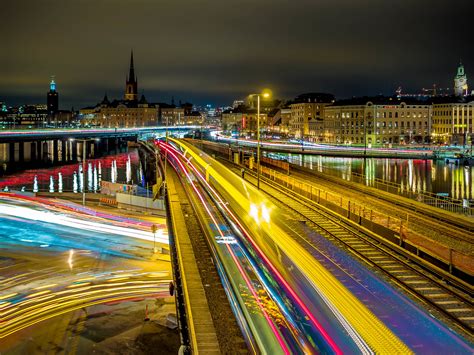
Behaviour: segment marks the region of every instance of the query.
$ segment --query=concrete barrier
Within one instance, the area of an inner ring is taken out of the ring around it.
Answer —
[[[130,194],[118,193],[117,191],[116,195],[116,199],[119,208],[129,208],[140,211],[146,211],[148,210],[153,213],[162,215],[166,214],[165,206],[163,200],[158,199],[154,200],[151,198],[141,196],[137,196]]]

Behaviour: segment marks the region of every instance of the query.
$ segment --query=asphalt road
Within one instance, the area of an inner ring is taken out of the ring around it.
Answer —
[[[0,352],[10,349],[39,332],[44,333],[42,342],[67,349],[68,329],[76,311],[103,304],[161,298],[169,295],[168,286],[171,277],[170,262],[156,260],[153,254],[153,236],[149,229],[152,222],[98,212],[66,202],[1,194],[0,202]],[[158,219],[153,222],[160,226],[161,231],[157,240],[162,243],[167,243],[166,230],[163,225],[164,221]],[[59,316],[58,322],[47,322],[52,331],[45,333],[41,327],[44,322]]]

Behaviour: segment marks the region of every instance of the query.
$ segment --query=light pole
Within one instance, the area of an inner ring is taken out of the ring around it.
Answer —
[[[363,121],[364,127],[364,158],[366,157],[367,149],[367,124],[366,115],[364,111],[364,123]]]
[[[249,96],[257,96],[257,189],[261,188],[260,187],[260,96],[264,96],[262,97],[267,98],[270,96],[269,92],[264,92],[261,94],[253,94]]]

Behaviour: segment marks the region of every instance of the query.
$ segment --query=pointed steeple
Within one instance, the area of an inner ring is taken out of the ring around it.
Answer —
[[[110,103],[108,99],[107,93],[105,91],[105,94],[101,104],[106,105],[108,105]]]
[[[133,52],[133,50],[132,49],[131,54],[130,62],[129,75],[128,80],[134,82],[136,80],[134,70]]]
[[[137,100],[137,92],[138,90],[137,79],[135,75],[134,68],[133,49],[131,52],[130,63],[129,74],[126,80],[125,100]]]

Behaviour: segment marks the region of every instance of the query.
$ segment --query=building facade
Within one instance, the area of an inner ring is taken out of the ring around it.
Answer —
[[[175,126],[184,125],[184,120],[185,112],[184,108],[177,107],[173,104],[170,105],[165,103],[158,104],[159,114],[159,120],[162,125]]]
[[[85,126],[91,126],[113,128],[124,127],[122,128],[135,127],[154,126],[159,124],[159,105],[148,103],[143,94],[138,101],[138,82],[134,71],[133,52],[131,52],[129,73],[126,79],[124,98],[123,100],[117,100],[109,101],[107,95],[105,95],[103,101],[94,106],[84,108],[80,110],[80,117],[81,123]]]
[[[312,141],[323,141],[324,126],[323,121],[325,107],[334,103],[334,96],[330,94],[320,93],[309,93],[305,94],[299,95],[290,106],[291,114],[291,118],[289,124],[289,131],[297,138],[306,139]]]
[[[465,102],[456,102],[457,100],[453,98],[451,100],[445,99],[444,102],[433,103],[433,119],[432,130],[433,142],[441,144],[453,144],[457,145],[472,144],[474,132],[473,126],[474,114],[474,97],[470,96]]]
[[[138,102],[135,100],[115,100],[110,103],[106,95],[101,103],[93,107],[87,107],[80,110],[81,120],[83,126],[113,128],[126,128],[137,127],[154,126],[158,125],[158,110],[155,104],[149,104],[143,95]]]
[[[228,132],[233,136],[238,137],[256,137],[258,124],[257,119],[257,110],[251,109],[241,106],[233,110],[227,110],[222,113],[222,130]],[[266,129],[268,121],[268,117],[266,113],[260,113],[260,127],[262,135]]]
[[[431,139],[431,130],[432,108],[430,104],[415,101],[408,103],[392,98],[377,97],[369,99],[363,98],[339,101],[325,108],[323,141],[330,143],[376,145],[389,144],[429,143]]]

